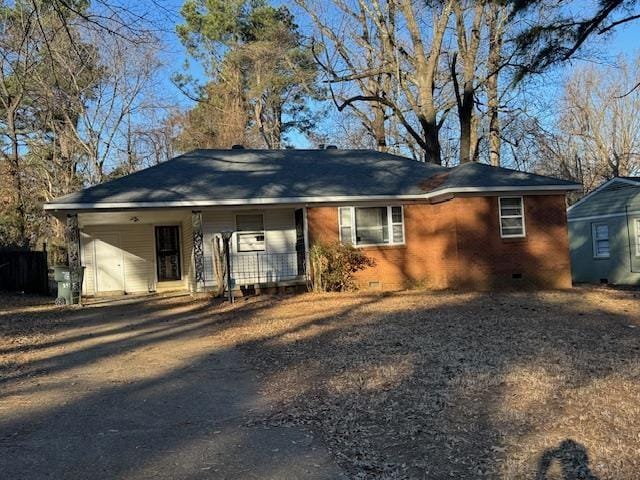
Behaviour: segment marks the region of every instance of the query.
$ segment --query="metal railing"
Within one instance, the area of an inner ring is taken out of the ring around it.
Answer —
[[[235,285],[264,284],[270,284],[287,281],[300,280],[304,280],[305,276],[306,264],[304,252],[273,253],[257,252],[247,252],[245,253],[236,253],[231,255],[231,279]]]

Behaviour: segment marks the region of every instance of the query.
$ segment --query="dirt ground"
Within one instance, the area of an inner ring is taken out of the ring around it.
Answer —
[[[168,299],[155,306],[157,315],[172,323],[182,314],[181,333],[168,338],[160,336],[153,342],[166,356],[185,355],[183,339],[197,336],[206,350],[230,349],[240,352],[258,371],[257,384],[266,408],[247,418],[247,425],[267,427],[302,426],[316,432],[349,478],[421,478],[580,479],[637,479],[640,468],[640,292],[584,287],[565,292],[439,293],[412,291],[397,293],[311,294],[283,297],[257,297],[231,305]],[[5,380],[4,414],[13,414],[37,401],[24,387],[46,381],[61,352],[104,332],[99,320],[88,321],[78,310],[24,305],[22,300],[0,299],[1,372]],[[48,392],[50,402],[69,401],[66,391]],[[37,402],[46,401],[40,392]],[[141,355],[139,348],[130,355]]]
[[[0,347],[3,359],[0,380],[0,478],[15,480],[64,479],[235,479],[304,479],[325,480],[342,478],[340,469],[319,437],[303,426],[269,426],[252,423],[252,419],[270,414],[264,396],[260,394],[256,373],[240,350],[226,345],[211,327],[219,318],[207,304],[182,297],[145,300],[79,309],[29,306],[33,299],[5,299],[0,315],[3,337]]]

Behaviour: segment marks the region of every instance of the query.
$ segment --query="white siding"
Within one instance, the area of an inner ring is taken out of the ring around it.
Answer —
[[[137,225],[113,225],[87,226],[83,228],[82,237],[82,263],[86,266],[84,282],[85,286],[85,294],[90,295],[95,294],[95,283],[96,273],[94,239],[101,238],[102,234],[113,232],[120,232],[120,248],[123,252],[124,267],[124,278],[125,292],[147,292],[155,289],[155,264],[154,231],[152,225]]]
[[[155,289],[155,235],[153,226],[149,225],[138,226],[132,226],[126,229],[121,236],[121,247],[124,252],[125,286],[125,291],[130,292],[147,292]]]
[[[213,268],[213,238],[214,234],[226,230],[235,230],[235,214],[229,210],[216,210],[212,211],[206,211],[202,213],[203,217],[203,239],[204,255],[205,277],[205,287],[215,286],[215,276]]]
[[[259,213],[264,214],[265,242],[265,254],[274,254],[295,253],[296,234],[295,230],[294,209],[267,209],[263,210],[213,210],[203,212],[203,235],[205,263],[205,285],[209,287],[215,285],[215,277],[213,267],[213,234],[228,230],[236,231],[236,214]],[[232,257],[243,256],[247,257],[243,266],[251,268],[248,258],[253,258],[255,253],[237,253],[237,246],[234,235],[232,239]],[[261,272],[261,280],[266,281],[277,276],[277,272]],[[292,269],[288,265],[286,269]],[[294,261],[293,257],[289,260]]]
[[[95,281],[94,250],[93,240],[92,236],[83,231],[80,234],[81,256],[81,263],[85,268],[82,287],[82,295],[93,295],[95,291]]]
[[[112,225],[92,225],[83,227],[81,234],[82,264],[86,267],[83,288],[83,294],[92,295],[96,293],[96,262],[94,244],[94,240],[101,238],[102,234],[113,232],[120,232],[120,248],[123,252],[124,268],[124,284],[126,293],[139,293],[160,290],[190,288],[192,275],[192,233],[191,220],[190,216],[180,224],[181,258],[181,268],[182,280],[167,282],[157,283],[156,278],[155,245],[155,226],[150,224]],[[167,222],[166,224],[175,224],[175,222]]]
[[[193,230],[191,216],[189,218],[184,220],[182,224],[182,275],[185,287],[190,291],[195,291],[195,285],[194,261],[193,252]]]
[[[290,253],[295,252],[295,248],[296,236],[294,218],[294,210],[290,209],[279,209],[275,210],[267,210],[264,212],[265,226],[265,231],[266,253]]]
[[[155,213],[151,223],[123,224],[105,224],[83,225],[81,235],[82,263],[86,268],[83,289],[85,295],[95,295],[95,280],[96,274],[94,240],[105,233],[114,232],[120,233],[120,247],[123,251],[125,292],[132,293],[181,288],[193,289],[195,285],[195,278],[193,254],[193,235],[191,221],[191,212],[187,213],[183,211],[180,215],[181,221],[175,221],[176,214],[171,212],[170,221],[162,222],[163,214]],[[213,267],[212,243],[214,234],[226,230],[236,230],[236,213],[259,213],[264,215],[265,239],[265,254],[294,254],[296,237],[294,218],[294,209],[237,210],[227,209],[205,211],[202,213],[205,275],[205,287],[215,286],[215,278]],[[182,281],[156,283],[155,249],[155,225],[173,225],[180,225],[180,238],[182,250],[181,265]],[[295,256],[288,257],[271,257],[262,259],[260,281],[267,281],[278,278],[280,270],[285,269],[289,271],[295,270]],[[237,252],[235,236],[232,240],[234,258],[245,254]],[[254,258],[256,254],[249,252],[244,264],[251,267],[249,258]],[[94,221],[100,218],[96,213]],[[135,214],[141,218],[148,218]]]

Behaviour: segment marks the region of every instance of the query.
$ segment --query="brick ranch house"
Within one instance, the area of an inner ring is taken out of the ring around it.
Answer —
[[[567,289],[571,284],[565,193],[580,186],[562,180],[475,163],[449,168],[418,162],[403,157],[366,150],[231,150],[196,150],[145,170],[53,200],[44,209],[67,223],[71,270],[85,266],[83,293],[89,295],[177,290],[202,291],[216,286],[214,243],[222,231],[231,231],[231,275],[236,287],[297,284],[307,280],[309,247],[316,242],[342,241],[358,247],[374,260],[376,265],[356,274],[361,287],[390,289],[408,287],[483,289],[511,285]]]

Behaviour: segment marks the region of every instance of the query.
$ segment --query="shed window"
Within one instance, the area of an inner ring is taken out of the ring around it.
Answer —
[[[525,237],[525,232],[523,197],[499,197],[499,209],[500,233],[502,238]]]
[[[237,252],[265,251],[265,241],[264,222],[262,214],[240,214],[236,215],[237,245]]]
[[[608,225],[604,223],[593,223],[592,226],[593,248],[595,258],[608,258],[610,254],[609,232]]]
[[[635,219],[635,238],[636,252],[636,256],[640,256],[640,218],[636,218],[638,219]]]
[[[404,239],[403,210],[402,206],[384,206],[380,207],[339,207],[339,220],[340,238],[343,243],[361,246],[366,245],[385,245],[402,244]]]

